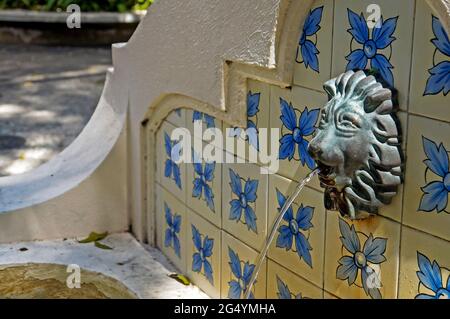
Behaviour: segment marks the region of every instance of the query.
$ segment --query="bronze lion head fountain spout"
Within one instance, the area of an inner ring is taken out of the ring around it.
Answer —
[[[403,158],[400,139],[401,134],[399,123],[395,114],[396,109],[393,102],[393,90],[383,87],[382,82],[372,75],[368,75],[363,71],[348,71],[326,82],[324,88],[328,95],[329,100],[322,110],[320,124],[314,136],[309,145],[308,151],[315,160],[320,171],[319,176],[322,186],[325,190],[325,207],[329,210],[336,210],[352,219],[361,219],[373,214],[377,214],[380,207],[390,203],[402,181],[402,164]]]

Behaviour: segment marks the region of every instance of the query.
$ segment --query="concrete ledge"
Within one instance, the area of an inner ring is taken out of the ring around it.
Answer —
[[[40,12],[24,10],[0,10],[0,22],[7,22],[38,23],[63,23],[65,24],[70,13],[64,12]],[[81,17],[82,23],[91,24],[136,24],[140,22],[143,16],[145,16],[145,12],[127,13],[99,12],[97,13],[91,12],[82,12]]]
[[[81,13],[81,28],[75,28],[71,29],[67,27],[66,23],[69,13],[63,12],[36,12],[24,10],[2,10],[0,13],[0,44],[18,44],[23,43],[27,44],[48,45],[73,45],[77,46],[98,45],[110,45],[114,43],[127,42],[141,20],[145,15],[145,13],[113,13],[107,12],[93,13],[91,12]]]

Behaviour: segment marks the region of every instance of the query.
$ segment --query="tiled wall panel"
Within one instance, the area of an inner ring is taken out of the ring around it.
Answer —
[[[279,128],[280,136],[273,141],[280,153],[280,168],[268,175],[261,162],[241,164],[249,159],[248,150],[253,148],[259,151],[261,140],[245,139],[246,155],[221,151],[240,163],[214,164],[214,170],[203,162],[195,166],[191,162],[175,168],[167,160],[173,144],[164,139],[174,128],[184,126],[192,133],[194,119],[200,120],[204,130],[211,127],[226,129],[229,125],[201,113],[183,109],[170,115],[157,134],[157,244],[176,266],[212,297],[241,298],[254,265],[284,198],[292,192],[297,182],[314,168],[315,164],[305,150],[318,124],[319,109],[328,101],[321,84],[347,69],[376,68],[387,82],[394,85],[399,94],[399,118],[403,133],[402,146],[405,155],[404,182],[392,204],[381,209],[378,216],[359,221],[351,221],[323,208],[323,192],[317,180],[312,181],[297,199],[279,227],[253,291],[255,298],[449,298],[450,250],[450,211],[448,197],[450,190],[450,111],[447,93],[450,87],[448,69],[450,43],[440,24],[424,1],[401,0],[395,1],[379,0],[373,8],[373,1],[333,0],[318,0],[313,6],[302,30],[294,65],[293,87],[283,88],[254,80],[247,80],[247,128]],[[382,19],[377,28],[371,28],[370,19],[379,8]],[[174,249],[173,235],[180,237],[180,255]],[[285,113],[295,112],[295,118],[287,123]],[[180,229],[174,222],[176,215],[181,219]]]

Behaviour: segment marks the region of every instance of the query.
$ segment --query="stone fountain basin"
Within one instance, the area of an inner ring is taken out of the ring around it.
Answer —
[[[4,265],[0,266],[0,297],[11,299],[135,299],[136,295],[132,292],[124,285],[117,280],[102,274],[81,269],[80,274],[81,281],[79,287],[71,286],[71,289],[67,284],[67,278],[71,274],[67,272],[67,266],[55,264],[21,264],[19,265]]]
[[[152,299],[162,298],[166,299],[209,298],[197,287],[192,285],[186,286],[167,276],[177,271],[175,267],[165,258],[159,250],[142,245],[129,233],[112,234],[101,242],[113,248],[112,250],[106,250],[95,247],[93,243],[81,244],[75,239],[66,239],[46,241],[25,242],[8,244],[0,244],[0,298],[100,298],[120,299],[129,298]],[[77,264],[80,268],[81,288],[69,289],[66,284],[67,279],[72,273],[67,273],[67,265]]]

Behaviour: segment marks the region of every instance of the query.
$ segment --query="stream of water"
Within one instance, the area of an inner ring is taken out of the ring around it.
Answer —
[[[268,237],[266,237],[266,242],[263,248],[258,256],[252,275],[246,290],[244,294],[244,299],[249,299],[252,289],[255,283],[267,254],[269,248],[276,234],[282,220],[288,209],[292,204],[294,200],[298,197],[305,185],[311,181],[313,177],[319,173],[319,169],[317,168],[309,173],[304,179],[300,181],[295,190],[292,194],[286,201],[281,209],[279,214],[272,226]]]

